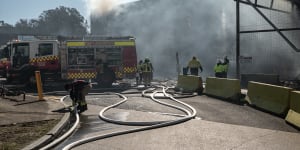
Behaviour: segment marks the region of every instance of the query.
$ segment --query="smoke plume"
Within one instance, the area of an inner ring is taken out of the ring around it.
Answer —
[[[104,15],[108,13],[118,6],[118,0],[84,0],[86,4],[87,10],[89,15],[93,15],[100,16]]]
[[[176,77],[176,51],[179,55],[180,67],[185,67],[190,59],[195,55],[200,61],[204,69],[201,74],[204,78],[208,76],[214,76],[213,67],[216,63],[217,59],[227,56],[230,60],[229,77],[235,77],[235,31],[236,27],[235,20],[235,1],[223,0],[214,1],[210,0],[187,0],[183,1],[177,0],[142,0],[129,4],[119,6],[123,10],[118,12],[114,10],[97,18],[92,18],[91,23],[92,34],[96,34],[112,36],[126,36],[131,35],[136,38],[137,50],[139,59],[143,59],[148,56],[154,65],[154,76],[157,78],[172,78]],[[241,55],[252,56],[253,60],[252,64],[242,64],[241,73],[282,73],[277,69],[273,69],[277,62],[281,59],[281,63],[287,62],[286,64],[290,63],[291,57],[299,56],[299,53],[295,54],[276,33],[257,35],[241,35]],[[263,23],[263,28],[270,28],[262,18],[250,7],[241,4],[241,27],[254,27],[251,29],[261,29]],[[276,23],[285,21],[279,19],[288,17],[282,17],[276,14],[272,16],[269,14]],[[282,5],[275,3],[274,8]],[[298,33],[290,37],[299,37]],[[270,62],[266,63],[266,58],[270,58]],[[277,65],[282,68],[285,64]],[[288,69],[294,68],[290,64]],[[299,43],[295,38],[291,38],[295,41]],[[280,53],[286,53],[281,56]]]

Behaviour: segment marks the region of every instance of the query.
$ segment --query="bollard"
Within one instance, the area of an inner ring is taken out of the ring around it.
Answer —
[[[35,75],[36,79],[37,87],[39,100],[44,100],[43,97],[43,92],[41,78],[40,71],[35,71]]]

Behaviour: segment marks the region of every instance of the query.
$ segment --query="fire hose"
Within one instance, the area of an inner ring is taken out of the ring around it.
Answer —
[[[65,133],[61,136],[55,140],[45,146],[41,148],[41,150],[45,150],[49,149],[54,146],[63,141],[64,140],[74,132],[80,121],[79,115],[77,111],[77,107],[78,105],[77,103],[74,107],[75,114],[76,116],[76,120],[72,127]],[[65,96],[61,98],[60,100],[62,103],[67,96]]]
[[[109,122],[123,125],[134,126],[146,126],[144,127],[140,127],[132,129],[114,132],[111,133],[98,135],[85,138],[71,143],[63,148],[63,150],[68,150],[77,146],[90,142],[98,140],[116,136],[126,134],[142,131],[154,129],[173,125],[181,123],[189,120],[195,118],[196,114],[196,110],[191,106],[174,98],[173,96],[165,92],[169,88],[161,87],[162,88],[162,92],[164,95],[164,97],[167,97],[172,100],[185,106],[191,110],[191,112],[181,107],[163,102],[155,98],[156,97],[155,95],[160,91],[155,91],[154,90],[154,89],[145,90],[142,92],[143,96],[147,97],[151,97],[152,100],[156,102],[185,112],[186,115],[185,115],[181,118],[173,120],[165,121],[142,122],[121,121],[108,118],[104,116],[104,112],[121,104],[127,101],[127,97],[123,95],[118,93],[113,93],[123,98],[123,100],[119,102],[112,105],[106,107],[99,112],[99,118]],[[154,91],[152,94],[148,94],[147,96],[146,92],[150,92],[148,91]],[[179,115],[177,116],[181,116],[183,115]]]

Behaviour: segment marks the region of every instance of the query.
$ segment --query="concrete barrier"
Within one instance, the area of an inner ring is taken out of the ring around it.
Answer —
[[[248,92],[246,97],[245,100],[249,102],[250,105],[254,105],[265,110],[272,112],[276,114],[282,115],[286,114],[289,107],[289,100],[290,92],[293,90],[290,88],[262,83],[250,81],[248,84]]]
[[[206,79],[206,84],[205,88],[204,93],[210,96],[214,96],[216,97],[238,101],[240,100],[241,91],[240,84],[240,80],[235,79],[221,78],[209,77],[207,78]]]
[[[300,128],[300,91],[292,91],[290,94],[290,108],[286,117],[285,120],[290,123]]]
[[[176,89],[180,89],[184,91],[182,92],[198,92],[198,94],[202,94],[203,89],[202,82],[202,78],[200,76],[188,75],[179,75],[178,78],[177,82]]]

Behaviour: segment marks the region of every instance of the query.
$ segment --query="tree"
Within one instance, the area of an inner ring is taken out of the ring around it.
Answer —
[[[47,35],[52,35],[73,36],[77,36],[86,35],[87,33],[87,26],[88,28],[87,22],[81,14],[74,8],[69,8],[62,6],[61,6],[57,8],[44,11],[39,17],[38,19],[32,19],[28,21],[27,19],[20,19],[15,25],[14,29],[14,33],[21,34]]]
[[[69,8],[62,6],[58,8],[45,11],[39,16],[37,30],[42,34],[63,35],[67,36],[74,35],[83,35],[87,34],[87,23],[83,16],[81,16],[79,12],[74,8]],[[34,22],[31,23],[34,24]]]
[[[9,24],[4,22],[5,21],[0,21],[0,34],[5,34],[14,32],[13,31],[13,26]]]
[[[17,33],[22,34],[30,34],[32,32],[32,28],[31,28],[27,19],[20,19],[15,25],[15,29]]]

